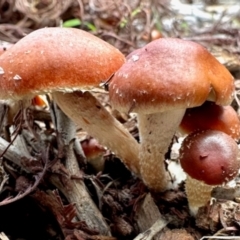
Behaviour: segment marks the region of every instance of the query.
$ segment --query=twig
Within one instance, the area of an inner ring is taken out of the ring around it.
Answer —
[[[9,240],[9,238],[4,234],[6,233],[1,232],[0,235],[0,239],[3,240]]]
[[[56,114],[53,117],[55,123],[58,130],[58,134],[60,134],[58,141],[62,141],[66,159],[66,167],[71,177],[73,178],[65,179],[66,181],[65,186],[55,179],[51,178],[53,182],[63,193],[66,197],[70,203],[75,203],[77,211],[77,215],[80,221],[84,221],[90,229],[96,230],[105,235],[110,235],[110,231],[108,226],[105,220],[99,210],[94,203],[89,194],[85,186],[81,176],[80,171],[76,157],[73,150],[73,146],[75,135],[75,126],[73,122],[55,105],[53,107],[53,114]],[[58,143],[61,145],[61,142]]]
[[[0,202],[0,206],[6,205],[10,203],[14,202],[20,199],[21,199],[29,194],[34,190],[35,190],[39,183],[42,179],[46,172],[48,164],[48,161],[47,161],[46,161],[44,166],[43,170],[35,175],[34,176],[35,181],[33,185],[28,187],[27,190],[22,193],[21,191],[18,195],[17,195],[14,197],[9,197]],[[48,157],[46,157],[46,160],[48,159]],[[47,153],[49,152],[47,149]]]
[[[144,232],[140,234],[135,238],[133,239],[136,240],[152,240],[154,236],[162,230],[171,220],[166,220],[162,218],[161,218],[155,222],[152,226],[152,227],[147,230]]]
[[[25,172],[29,172],[29,170],[28,169],[23,167],[21,163],[22,159],[27,157],[18,149],[18,148],[12,145],[8,142],[2,138],[0,136],[0,155],[3,156],[4,154],[4,157],[18,166],[22,168]]]

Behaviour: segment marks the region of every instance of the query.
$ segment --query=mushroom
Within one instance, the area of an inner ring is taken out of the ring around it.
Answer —
[[[161,38],[151,42],[144,47],[134,51],[127,56],[127,61],[113,76],[109,84],[110,101],[113,107],[122,112],[136,112],[138,115],[138,123],[140,139],[140,170],[143,180],[148,187],[155,191],[163,191],[171,187],[171,182],[164,163],[166,153],[173,137],[184,115],[186,108],[196,107],[202,105],[207,99],[214,101],[220,105],[227,105],[232,101],[234,86],[233,77],[226,68],[222,65],[202,46],[194,42],[173,38]]]
[[[78,29],[70,28],[45,28],[34,31],[19,41],[0,57],[0,66],[2,70],[0,77],[0,99],[7,99],[27,101],[38,94],[42,94],[51,93],[54,100],[68,117],[94,137],[103,145],[109,148],[137,175],[139,171],[138,151],[139,146],[137,142],[133,137],[101,104],[89,91],[82,92],[79,90],[88,90],[98,86],[107,79],[125,62],[125,58],[121,52],[111,45],[87,32]]]
[[[104,156],[106,153],[106,149],[101,145],[98,142],[95,138],[88,138],[82,141],[81,140],[81,144],[84,154],[85,155],[88,162],[93,168],[96,173],[101,172],[104,170],[105,161]]]
[[[240,121],[238,116],[236,112],[232,106],[221,106],[214,103],[215,102],[206,101],[203,105],[196,107],[187,109],[185,114],[180,125],[180,130],[184,133],[188,134],[194,131],[199,130],[205,130],[209,129],[222,131],[229,135],[235,140],[239,140],[240,136]]]
[[[188,135],[183,142],[180,151],[180,162],[183,169],[187,175],[185,186],[190,211],[192,215],[196,215],[199,208],[206,205],[211,198],[211,192],[214,187],[225,184],[234,178],[237,174],[240,166],[239,151],[237,144],[228,134],[215,130],[204,130],[202,131],[196,131]]]

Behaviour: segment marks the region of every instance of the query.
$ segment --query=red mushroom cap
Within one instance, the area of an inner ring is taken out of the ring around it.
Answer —
[[[204,131],[197,131],[192,133],[186,137],[182,144],[180,151],[180,162],[183,169],[189,176],[193,178],[203,182],[209,185],[220,185],[229,181],[233,179],[237,174],[240,166],[240,162],[238,156],[239,151],[236,142],[228,135],[222,132],[214,130],[208,130]]]
[[[205,130],[209,129],[214,130],[218,130],[224,132],[229,135],[237,141],[240,137],[240,121],[238,116],[235,110],[230,106],[223,106],[217,105],[213,102],[207,101],[203,105],[196,107],[187,109],[185,114],[180,125],[180,129],[184,132],[188,134],[195,131],[200,130]]]
[[[106,149],[101,145],[99,143],[95,138],[89,138],[91,139],[86,139],[80,143],[83,149],[85,155],[87,159],[95,158],[106,153]]]
[[[24,37],[10,48],[5,53],[0,56],[0,99],[7,99],[11,98],[17,100],[25,98],[31,98],[35,95],[58,91],[67,92],[72,92],[76,90],[88,89],[99,86],[99,84],[109,78],[125,61],[124,55],[117,49],[108,43],[89,33],[79,29],[69,28],[51,27],[36,30]]]
[[[158,112],[163,112],[169,110],[189,108],[202,105],[207,100],[213,100],[220,105],[227,105],[232,102],[234,87],[233,77],[225,67],[202,46],[194,42],[173,38],[159,38],[143,47],[134,51],[127,56],[127,62],[118,69],[112,78],[109,84],[109,95],[112,106],[122,112],[129,112],[130,110],[134,112],[148,114]]]

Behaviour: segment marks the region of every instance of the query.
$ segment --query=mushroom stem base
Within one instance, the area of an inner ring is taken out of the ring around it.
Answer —
[[[208,185],[201,181],[196,180],[187,175],[186,181],[185,184],[185,189],[188,201],[189,209],[190,209],[190,213],[194,216],[196,215],[200,207],[202,207],[206,205],[211,199],[211,194],[212,190],[215,186]]]

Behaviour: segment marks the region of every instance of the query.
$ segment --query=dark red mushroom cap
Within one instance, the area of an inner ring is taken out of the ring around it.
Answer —
[[[180,129],[184,132],[188,134],[195,131],[200,130],[207,130],[209,129],[214,130],[218,130],[224,132],[230,136],[237,141],[240,137],[240,121],[238,115],[234,109],[230,105],[226,106],[220,106],[213,102],[207,101],[203,105],[196,107],[187,109],[185,114],[180,125]]]
[[[239,152],[238,147],[235,141],[228,135],[220,131],[212,130],[207,130],[205,131],[197,131],[192,133],[186,137],[182,144],[180,151],[180,162],[183,169],[189,176],[193,178],[203,182],[209,185],[220,185],[229,181],[233,179],[237,175],[240,165],[239,156],[238,158]]]

